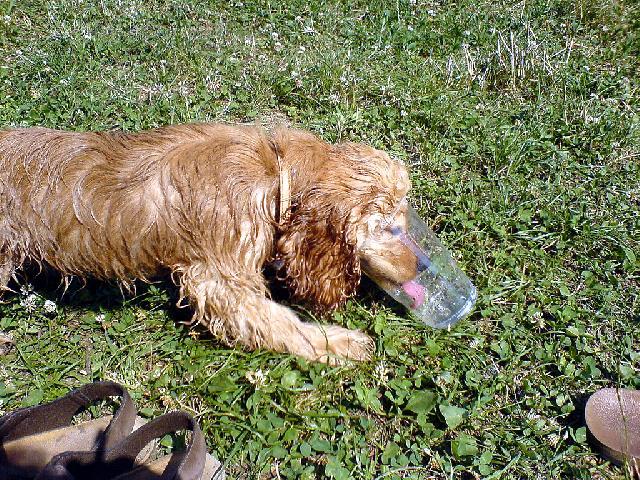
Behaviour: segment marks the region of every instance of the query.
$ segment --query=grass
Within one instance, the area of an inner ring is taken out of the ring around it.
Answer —
[[[438,1],[434,0],[327,2],[317,0],[205,2],[190,1],[82,0],[0,0],[0,126],[37,125],[77,130],[121,128],[132,131],[172,123],[198,121],[262,121],[281,117],[330,141],[359,140],[390,151],[412,166],[413,200],[480,289],[476,312],[449,332],[432,330],[417,323],[367,283],[345,309],[327,321],[368,330],[378,341],[373,362],[333,368],[289,356],[224,348],[200,329],[191,330],[177,322],[186,314],[171,307],[176,292],[167,284],[140,286],[136,295],[123,297],[115,286],[77,282],[63,297],[55,279],[29,277],[21,293],[7,296],[0,308],[0,328],[16,345],[0,360],[0,407],[3,411],[50,400],[90,380],[113,379],[126,385],[147,417],[179,407],[197,415],[211,449],[225,462],[230,478],[463,478],[626,478],[624,470],[604,462],[589,445],[582,415],[587,395],[604,386],[640,388],[639,279],[640,213],[640,6],[633,0]]]

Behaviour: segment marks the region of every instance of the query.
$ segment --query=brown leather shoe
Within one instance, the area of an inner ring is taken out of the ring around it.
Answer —
[[[585,409],[585,420],[597,446],[604,456],[608,458],[618,465],[627,464],[631,475],[640,478],[640,391],[627,389],[605,388],[594,393],[587,402]]]
[[[62,452],[71,450],[109,449],[146,421],[136,417],[136,409],[127,391],[121,386],[113,382],[96,382],[82,387],[48,404],[20,409],[7,414],[0,418],[0,478],[32,478],[55,456]],[[114,396],[120,397],[120,405],[115,414],[72,425],[73,417],[81,410],[100,400]]]
[[[67,452],[56,455],[35,479],[37,480],[224,480],[225,474],[221,463],[212,456],[207,454],[204,436],[194,419],[184,412],[172,412],[155,419],[142,426],[108,451],[75,452]],[[191,431],[191,437],[185,450],[172,453],[151,461],[143,462],[138,461],[140,451],[150,442],[167,434],[184,430]]]

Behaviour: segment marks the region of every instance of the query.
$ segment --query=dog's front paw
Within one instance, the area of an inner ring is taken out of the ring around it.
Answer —
[[[365,361],[370,360],[375,349],[373,340],[366,333],[356,330],[349,330],[341,327],[333,326],[325,329],[326,337],[326,349],[327,353],[320,358],[320,360],[331,364],[339,364],[346,360]]]

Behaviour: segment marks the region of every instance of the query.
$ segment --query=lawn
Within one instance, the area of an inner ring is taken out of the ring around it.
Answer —
[[[0,0],[0,125],[134,131],[174,123],[203,121],[286,122],[311,130],[329,141],[363,141],[388,151],[410,165],[413,186],[410,198],[477,285],[479,297],[475,313],[448,332],[424,327],[367,282],[345,308],[326,321],[368,331],[377,341],[372,362],[331,368],[285,355],[226,348],[201,329],[180,324],[190,313],[174,308],[176,292],[168,282],[139,286],[134,294],[122,294],[117,286],[75,280],[64,294],[55,275],[28,276],[0,306],[0,330],[16,343],[0,360],[0,413],[53,399],[89,381],[111,378],[127,386],[145,416],[152,417],[178,407],[198,416],[210,449],[223,460],[230,478],[442,479],[505,478],[625,479],[625,471],[602,460],[589,445],[582,415],[587,396],[604,386],[640,387],[640,6],[636,0],[439,1],[435,0],[328,2],[317,0],[170,1],[150,0]]]

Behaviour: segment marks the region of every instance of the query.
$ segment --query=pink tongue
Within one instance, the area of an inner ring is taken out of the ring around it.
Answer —
[[[408,281],[401,285],[405,293],[412,299],[412,303],[411,308],[414,309],[419,308],[424,302],[425,296],[425,292],[423,287],[414,281]]]

